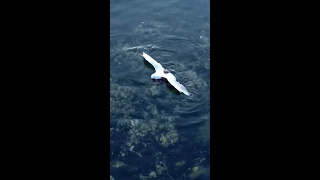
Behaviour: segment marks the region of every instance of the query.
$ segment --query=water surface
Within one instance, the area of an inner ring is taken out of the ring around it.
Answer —
[[[209,0],[164,0],[160,1],[142,0],[111,0],[110,49],[110,123],[111,127],[110,132],[110,177],[117,180],[138,179],[209,179],[210,157],[209,144],[210,104],[210,81],[209,77],[210,71],[210,37]],[[149,78],[155,69],[142,58],[142,52],[146,52],[174,74],[179,82],[183,84],[192,95],[187,96],[178,92],[174,87],[163,81],[154,81]]]

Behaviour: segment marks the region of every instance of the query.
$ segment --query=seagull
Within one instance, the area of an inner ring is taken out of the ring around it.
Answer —
[[[155,60],[147,54],[143,52],[142,56],[154,67],[156,72],[151,75],[151,79],[160,79],[164,78],[173,86],[180,92],[184,93],[185,95],[189,96],[190,94],[184,86],[178,82],[177,82],[175,77],[171,72],[170,74],[169,70],[163,68],[162,65]]]

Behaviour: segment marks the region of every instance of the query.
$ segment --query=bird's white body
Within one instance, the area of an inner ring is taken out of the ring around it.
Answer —
[[[153,79],[162,79],[163,78],[163,74],[165,73],[162,72],[156,72],[152,74],[151,77]]]
[[[151,78],[154,79],[159,79],[166,78],[171,85],[175,87],[178,91],[183,93],[189,96],[190,95],[186,88],[183,85],[176,81],[176,79],[174,75],[167,70],[163,68],[161,64],[156,61],[151,57],[147,54],[145,53],[144,52],[142,56],[148,61],[148,62],[154,66],[156,72],[151,75]]]

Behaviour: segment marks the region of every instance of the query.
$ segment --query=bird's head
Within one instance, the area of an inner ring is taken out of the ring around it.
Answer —
[[[171,72],[170,71],[166,69],[164,69],[164,73],[166,74]]]

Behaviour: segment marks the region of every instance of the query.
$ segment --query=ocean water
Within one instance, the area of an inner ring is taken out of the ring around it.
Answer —
[[[210,173],[210,30],[210,0],[163,0],[159,1],[143,0],[111,0],[110,9],[110,125],[110,179],[120,180],[157,179],[171,179],[175,180],[190,179],[210,179]],[[187,96],[179,92],[167,82],[160,80],[153,80],[149,77],[154,71],[153,67],[141,56],[143,52],[147,53],[175,75],[178,81],[187,88],[192,96]]]

